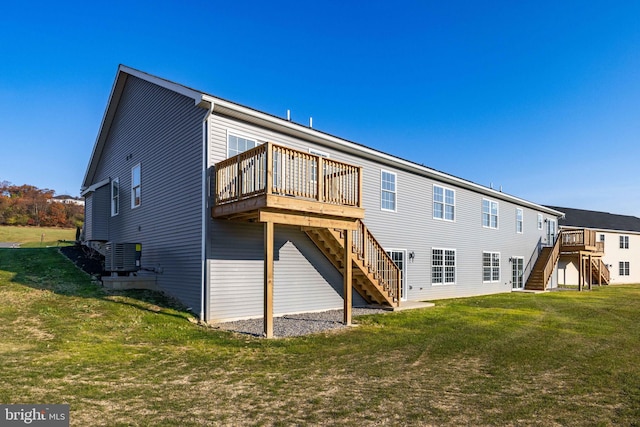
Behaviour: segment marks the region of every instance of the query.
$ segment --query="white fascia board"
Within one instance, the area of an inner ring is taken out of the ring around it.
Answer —
[[[88,187],[81,192],[81,196],[83,197],[87,194],[94,191],[103,186],[108,184],[110,181],[109,177],[105,179]]]
[[[138,70],[123,65],[119,65],[119,72],[123,72],[154,84],[193,99],[197,106],[202,101],[203,93],[187,87]]]
[[[448,183],[495,198],[510,202],[558,217],[564,217],[564,213],[478,184],[390,155],[374,149],[339,138],[287,120],[224,100],[210,97],[214,103],[214,111],[219,111],[224,114],[224,110],[232,111],[234,116],[243,116],[247,118],[253,118],[252,122],[257,121],[268,127],[284,130],[295,134],[303,134],[306,138],[324,145],[381,163],[424,176],[444,183]]]

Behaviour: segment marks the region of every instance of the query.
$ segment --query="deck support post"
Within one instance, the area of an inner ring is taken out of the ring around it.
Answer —
[[[273,338],[273,288],[274,258],[273,254],[274,248],[274,222],[265,222],[264,225],[264,335],[268,338]]]
[[[591,286],[593,283],[593,263],[591,258],[591,254],[589,254],[589,290],[591,290]]]
[[[344,269],[343,273],[344,295],[344,324],[348,326],[352,324],[352,239],[353,234],[352,230],[345,229],[344,238]]]
[[[600,257],[598,260],[598,286],[600,287],[602,284],[602,261]]]
[[[578,255],[579,263],[579,267],[578,271],[579,275],[578,280],[578,291],[582,291],[583,277],[583,257],[581,252],[579,252]]]

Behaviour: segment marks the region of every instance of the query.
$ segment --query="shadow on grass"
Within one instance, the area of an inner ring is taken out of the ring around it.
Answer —
[[[157,291],[143,290],[125,290],[113,291],[105,289],[88,275],[79,272],[77,267],[78,261],[63,255],[58,248],[52,248],[10,249],[0,248],[0,273],[4,271],[12,274],[10,282],[35,289],[49,291],[59,295],[99,299],[162,315],[171,316],[185,320],[193,315],[176,299]]]

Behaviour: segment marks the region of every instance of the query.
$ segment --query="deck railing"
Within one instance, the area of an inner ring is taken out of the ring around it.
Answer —
[[[220,162],[216,166],[215,203],[222,204],[234,202],[260,195],[280,195],[345,206],[362,207],[362,168],[360,167],[271,143],[266,143]]]
[[[585,246],[598,247],[600,243],[603,250],[603,242],[596,242],[596,232],[593,230],[584,230],[563,230],[562,237],[562,246],[566,246],[570,247],[575,246]]]
[[[565,231],[560,231],[560,234],[556,240],[550,252],[545,264],[543,272],[543,281],[545,288],[554,270],[556,264],[560,256],[560,252],[561,240],[563,239]]]
[[[610,272],[608,266],[602,261],[603,260],[599,258],[595,260],[593,260],[593,261],[600,275],[604,280],[607,284],[610,283]]]
[[[353,232],[353,246],[354,252],[363,262],[376,277],[380,282],[385,292],[396,301],[399,303],[401,296],[401,285],[402,281],[401,272],[392,259],[387,253],[362,221],[358,221],[358,226]]]

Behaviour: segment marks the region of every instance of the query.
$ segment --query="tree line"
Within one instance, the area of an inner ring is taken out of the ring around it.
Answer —
[[[80,205],[57,202],[54,198],[55,190],[42,189],[29,185],[14,185],[4,180],[0,185],[0,225],[38,226],[59,227],[81,227],[84,221],[84,207]]]

